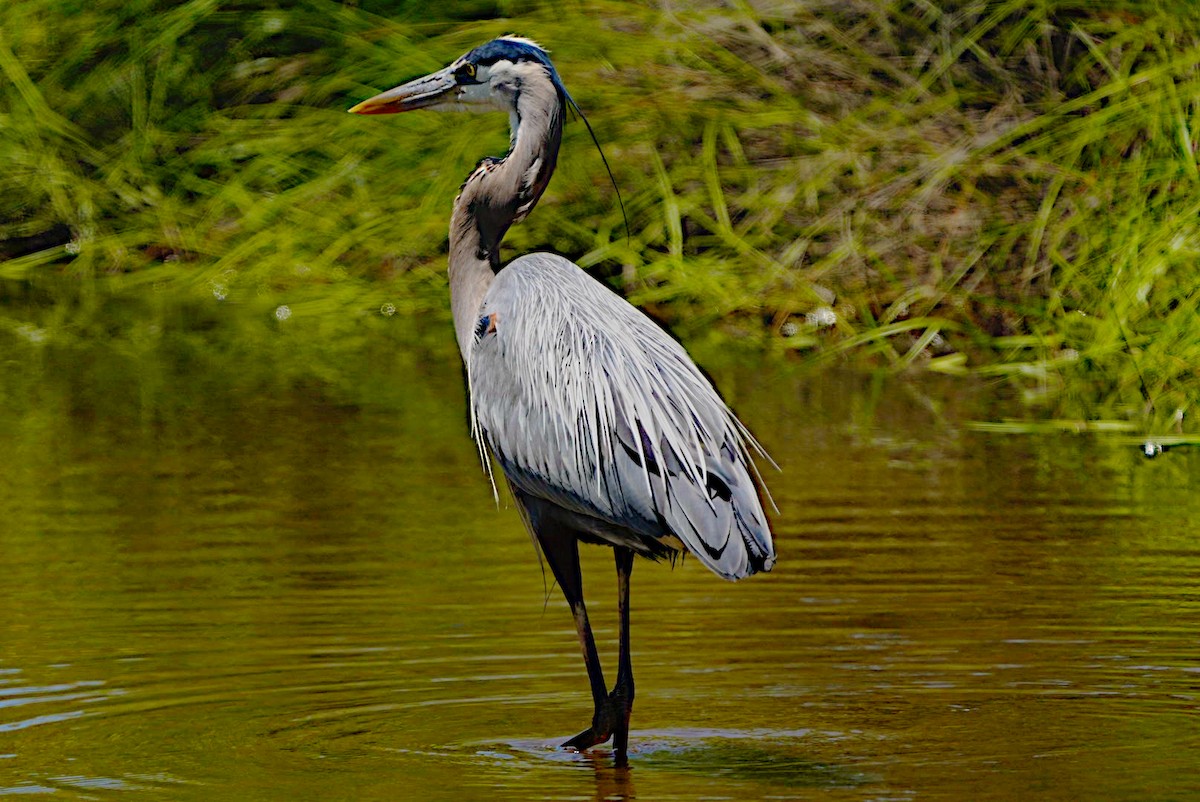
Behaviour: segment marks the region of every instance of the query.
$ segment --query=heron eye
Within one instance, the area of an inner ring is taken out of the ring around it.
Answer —
[[[456,74],[459,79],[473,79],[476,75],[476,65],[470,62],[466,62],[456,69]]]

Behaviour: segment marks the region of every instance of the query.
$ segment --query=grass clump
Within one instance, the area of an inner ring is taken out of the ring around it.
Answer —
[[[610,280],[703,352],[739,339],[814,361],[850,354],[889,366],[976,375],[1010,388],[1041,417],[1131,421],[1150,430],[1185,427],[1200,392],[1198,290],[1200,14],[1190,3],[1097,3],[1012,0],[695,3],[683,8],[614,2],[465,4],[451,11],[423,3],[346,5],[312,0],[281,8],[267,3],[103,3],[81,10],[61,0],[38,0],[0,8],[0,162],[0,338],[63,344],[84,337],[153,343],[171,332],[220,329],[246,347],[278,337],[282,324],[309,331],[315,350],[376,337],[396,319],[428,321],[428,331],[446,331],[443,251],[450,200],[476,160],[506,147],[502,120],[409,114],[402,121],[352,119],[343,110],[362,97],[443,64],[488,37],[516,31],[545,43],[601,138],[630,211],[628,240],[608,180],[581,127],[569,125],[559,174],[538,211],[508,236],[509,253],[555,249]]]

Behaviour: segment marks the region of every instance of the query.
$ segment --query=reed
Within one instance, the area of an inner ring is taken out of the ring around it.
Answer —
[[[443,256],[448,205],[479,156],[504,152],[503,121],[413,114],[401,120],[363,120],[343,113],[355,100],[444,63],[487,37],[515,31],[544,42],[601,138],[630,213],[628,236],[602,167],[581,126],[569,124],[560,172],[536,213],[508,237],[509,252],[555,249],[606,278],[702,352],[742,345],[813,363],[851,359],[897,371],[928,370],[977,377],[1025,401],[1029,417],[1129,424],[1149,431],[1194,430],[1187,413],[1200,398],[1200,282],[1196,268],[1200,247],[1200,11],[1190,3],[1014,0],[693,3],[683,7],[615,2],[456,4],[455,17],[434,4],[373,4],[373,10],[316,0],[277,9],[264,3],[98,3],[82,9],[63,0],[30,0],[0,7],[0,337],[11,348],[67,347],[84,339],[153,352],[167,338],[336,356],[386,333],[397,319],[422,320],[422,331],[445,331]]]

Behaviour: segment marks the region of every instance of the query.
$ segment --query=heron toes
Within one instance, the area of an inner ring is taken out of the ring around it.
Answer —
[[[631,695],[618,688],[613,691],[595,711],[592,724],[589,728],[562,744],[562,748],[577,751],[583,751],[589,748],[606,742],[615,735],[614,745],[619,752],[624,753],[627,743],[628,727],[632,706]]]
[[[608,740],[612,734],[599,735],[594,728],[590,727],[561,745],[561,748],[579,752],[581,752],[593,746],[601,744]]]

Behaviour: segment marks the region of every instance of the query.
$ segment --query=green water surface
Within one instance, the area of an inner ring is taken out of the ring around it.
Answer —
[[[722,582],[693,560],[674,567],[638,562],[633,575],[633,645],[638,686],[629,771],[614,769],[607,748],[576,756],[554,746],[588,724],[591,703],[569,616],[504,494],[497,508],[468,437],[459,368],[448,358],[415,371],[378,364],[379,399],[349,404],[303,384],[255,385],[234,368],[219,375],[171,373],[170,405],[147,412],[144,379],[59,369],[0,376],[0,793],[100,799],[747,800],[1062,799],[1182,800],[1200,797],[1200,465],[1185,449],[1147,461],[1129,444],[1066,435],[1019,437],[972,432],[948,420],[986,414],[987,389],[965,397],[959,384],[931,387],[747,366],[714,373],[783,470],[768,471],[780,559],[775,572],[736,584]],[[584,569],[594,625],[606,663],[615,662],[615,580],[608,550],[587,548]]]

